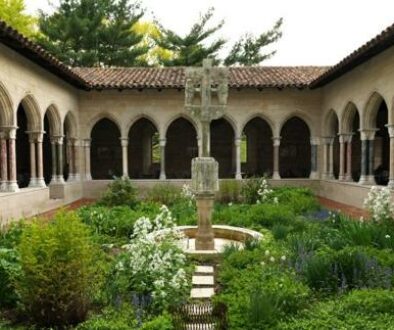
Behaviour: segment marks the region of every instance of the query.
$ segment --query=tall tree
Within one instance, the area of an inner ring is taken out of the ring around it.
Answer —
[[[0,19],[6,22],[10,26],[17,30],[25,36],[27,37],[31,37],[37,32],[36,25],[36,19],[33,17],[25,13],[25,5],[24,0],[0,0]]]
[[[234,45],[228,55],[224,60],[224,64],[228,66],[235,65],[248,66],[257,65],[273,56],[277,51],[271,51],[267,53],[262,53],[263,48],[274,43],[281,38],[282,35],[281,28],[283,21],[281,17],[274,25],[271,29],[263,33],[259,36],[254,36],[250,34],[246,34],[241,37]]]
[[[213,36],[216,32],[222,28],[224,21],[223,21],[212,27],[206,27],[212,17],[214,12],[214,8],[210,8],[205,14],[201,15],[199,21],[193,25],[191,29],[187,35],[183,37],[171,30],[162,27],[162,36],[156,41],[161,48],[171,51],[173,54],[173,58],[169,59],[163,59],[160,63],[166,66],[198,66],[202,64],[202,60],[207,57],[217,59],[218,52],[226,42],[223,38],[219,38],[213,41],[208,44],[207,39]]]
[[[141,45],[142,36],[131,30],[134,25],[144,14],[138,2],[132,3],[128,0],[61,0],[59,6],[53,14],[40,13],[39,22],[41,33],[37,40],[41,45],[67,64],[74,66],[129,66],[142,65],[140,57],[148,51],[147,47]]]

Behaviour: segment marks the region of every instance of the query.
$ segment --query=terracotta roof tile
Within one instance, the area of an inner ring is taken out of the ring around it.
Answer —
[[[183,88],[185,83],[185,68],[179,67],[173,67],[171,68],[75,68],[73,71],[87,81],[96,89],[128,89],[151,88]],[[236,67],[230,68],[229,77],[229,86],[232,88],[270,88],[268,87],[283,88],[289,87],[296,88],[304,88],[308,87],[309,83],[327,70],[327,67],[261,67]]]

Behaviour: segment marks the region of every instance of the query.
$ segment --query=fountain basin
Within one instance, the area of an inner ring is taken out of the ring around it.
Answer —
[[[214,235],[214,244],[215,248],[212,250],[195,250],[195,239],[198,228],[197,226],[181,226],[175,227],[175,230],[182,232],[184,234],[184,238],[179,241],[179,245],[187,254],[194,255],[217,255],[223,252],[224,248],[228,245],[235,245],[241,248],[244,246],[245,241],[253,239],[256,240],[260,240],[264,238],[263,234],[249,229],[224,225],[213,225],[212,228]],[[155,232],[155,236],[157,235],[164,234],[165,230]]]

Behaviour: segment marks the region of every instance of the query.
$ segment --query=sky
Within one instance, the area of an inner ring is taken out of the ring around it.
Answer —
[[[143,5],[147,8],[147,18],[154,17],[160,21],[162,25],[181,34],[187,33],[191,26],[198,18],[200,13],[205,11],[210,7],[215,7],[215,14],[212,24],[224,19],[225,25],[219,34],[229,41],[227,48],[223,50],[222,55],[227,53],[232,44],[242,35],[246,33],[258,34],[271,28],[278,18],[283,17],[284,23],[282,28],[283,36],[274,47],[278,51],[274,57],[264,62],[264,65],[331,65],[336,63],[379,33],[394,22],[394,0],[247,0],[154,0],[142,0]],[[39,8],[47,12],[52,10],[47,0],[25,0],[28,13],[35,13]],[[51,0],[56,6],[57,0]]]

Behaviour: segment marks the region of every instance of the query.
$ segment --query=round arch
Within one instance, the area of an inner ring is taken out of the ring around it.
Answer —
[[[43,129],[43,125],[41,117],[41,112],[37,102],[35,98],[32,94],[27,94],[21,101],[19,107],[22,106],[26,114],[27,120],[27,129],[30,131],[42,131]]]
[[[260,116],[250,118],[243,128],[241,138],[241,165],[242,171],[247,177],[258,176],[271,176],[273,171],[273,139],[272,141],[273,133],[272,128],[268,122]]]
[[[198,147],[197,138],[198,134],[196,129],[192,122],[182,116],[176,119],[170,124],[166,130],[165,167],[167,178],[174,179],[191,178],[191,163],[192,159],[198,156]]]
[[[110,119],[104,117],[97,121],[94,125],[91,131],[91,147],[90,151],[91,155],[91,173],[93,179],[112,179],[115,177],[120,177],[122,174],[122,154],[120,136],[121,138],[121,132],[118,125]]]
[[[271,132],[272,132],[272,136],[274,135],[275,127],[275,125],[271,118],[261,113],[252,113],[242,122],[240,131],[242,132],[244,131],[246,126],[250,121],[258,118],[261,119],[267,123],[270,128]]]
[[[280,133],[281,137],[279,157],[280,156],[279,165],[280,176],[283,178],[308,178],[311,171],[311,147],[310,140],[311,134],[310,128],[306,122],[301,118],[297,116],[290,117],[282,126]]]
[[[337,135],[339,131],[339,117],[337,113],[334,109],[330,109],[325,115],[323,119],[322,128],[323,136],[326,137],[332,137]]]
[[[316,136],[316,130],[315,126],[314,126],[311,118],[306,114],[302,112],[298,111],[295,111],[290,113],[282,120],[278,126],[279,133],[280,135],[283,129],[283,128],[289,120],[293,118],[297,118],[303,121],[306,126],[307,126],[310,136]]]
[[[364,108],[363,115],[362,124],[362,128],[365,129],[375,129],[376,127],[376,118],[381,105],[383,102],[387,107],[387,103],[381,94],[375,91],[370,95]]]
[[[65,136],[71,138],[76,138],[78,134],[77,133],[77,122],[76,117],[72,111],[68,111],[63,121],[63,131]]]
[[[343,109],[342,115],[340,121],[340,133],[353,133],[354,121],[357,115],[360,119],[360,114],[356,106],[353,102],[349,101],[346,105],[344,111]]]
[[[47,109],[44,115],[44,119],[46,115],[47,116],[49,124],[50,134],[53,136],[61,136],[63,132],[61,119],[59,111],[56,105],[52,104]]]
[[[160,126],[158,122],[151,116],[146,114],[141,114],[134,116],[127,124],[125,128],[125,133],[128,134],[129,134],[130,130],[134,125],[136,123],[139,121],[144,119],[150,122],[155,128],[159,133],[160,131]]]
[[[86,132],[88,133],[88,137],[90,137],[93,129],[97,123],[104,119],[106,119],[110,121],[115,124],[120,133],[122,133],[122,126],[117,117],[112,114],[113,113],[105,112],[100,112],[102,113],[97,114],[89,120],[88,121],[87,128]]]
[[[160,163],[161,159],[160,150],[160,138],[157,126],[149,119],[144,116],[132,122],[133,123],[128,131],[128,169],[129,177],[132,178],[157,179],[160,175]]]
[[[162,131],[163,137],[166,137],[168,132],[169,127],[176,121],[179,119],[183,119],[190,123],[193,127],[197,135],[197,139],[200,135],[200,129],[199,124],[195,121],[193,117],[192,117],[187,114],[181,113],[182,114],[177,114],[170,118],[165,124]]]
[[[15,125],[14,121],[13,108],[13,104],[11,100],[11,98],[7,90],[4,85],[0,82],[0,126],[13,126]]]

